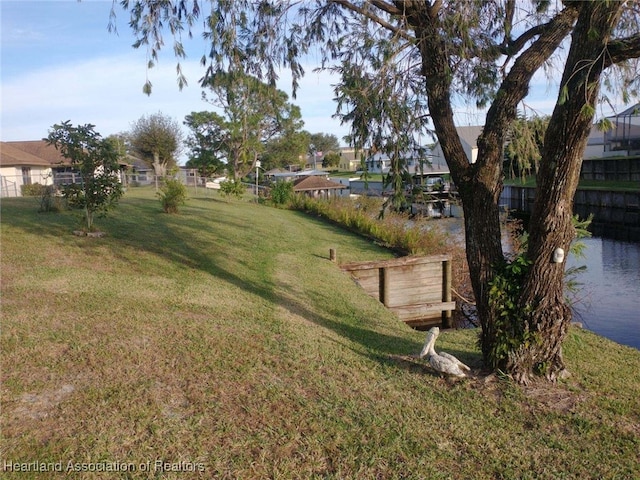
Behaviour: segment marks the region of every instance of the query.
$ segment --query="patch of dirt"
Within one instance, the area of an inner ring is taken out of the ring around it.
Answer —
[[[13,411],[13,415],[18,419],[33,419],[38,420],[46,418],[50,415],[50,412],[75,391],[75,387],[70,384],[65,384],[56,390],[48,390],[38,393],[25,393],[20,396],[17,406]]]
[[[580,393],[571,391],[561,385],[540,381],[539,383],[521,387],[526,397],[534,406],[547,411],[552,411],[560,413],[565,413],[573,411],[576,405],[586,399],[587,395],[585,392]]]

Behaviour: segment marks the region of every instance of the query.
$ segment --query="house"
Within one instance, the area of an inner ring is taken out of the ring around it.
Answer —
[[[639,103],[616,115],[607,118],[611,123],[613,128],[604,133],[604,148],[605,152],[604,156],[627,156],[640,155],[640,103]]]
[[[49,185],[54,183],[56,172],[67,168],[70,164],[55,147],[42,140],[35,141],[21,141],[1,142],[0,147],[0,195],[4,197],[11,196],[22,196],[23,185],[37,184]]]
[[[132,156],[128,156],[128,160],[131,168],[127,176],[130,184],[134,186],[148,185],[153,183],[155,179],[155,172],[153,168],[143,160]]]
[[[469,163],[476,163],[478,152],[477,140],[482,132],[483,128],[482,126],[462,126],[456,128],[458,134]],[[446,164],[445,158],[439,141],[435,146],[432,152],[432,158],[434,163],[442,163]]]
[[[597,158],[601,158],[604,156],[605,148],[605,133],[599,129],[597,124],[593,124],[588,138],[587,143],[583,157],[585,159]]]
[[[337,194],[337,191],[348,187],[339,183],[334,182],[324,177],[318,176],[304,176],[294,180],[294,192],[302,193],[315,198],[328,198],[333,194]]]
[[[443,158],[435,158],[429,149],[423,149],[422,152],[415,150],[400,153],[401,158],[405,164],[406,169],[411,175],[425,176],[449,174],[449,169]],[[386,174],[390,171],[391,165],[391,158],[386,154],[379,152],[368,157],[365,161],[365,165],[369,173],[377,173]]]
[[[356,155],[356,149],[348,147],[342,147],[339,152],[340,158],[338,168],[341,171],[347,171],[354,172],[359,169],[360,169],[361,163],[359,156]]]
[[[81,178],[77,171],[71,166],[71,161],[63,156],[60,151],[44,140],[37,140],[33,141],[22,141],[0,142],[0,196],[22,196],[22,185],[39,183],[43,185],[48,184],[62,185],[81,182]],[[129,167],[127,163],[120,163],[121,172]],[[124,176],[120,175],[121,182]]]

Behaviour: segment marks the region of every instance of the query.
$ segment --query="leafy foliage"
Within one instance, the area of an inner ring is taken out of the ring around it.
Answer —
[[[274,138],[268,140],[265,144],[263,153],[259,156],[263,169],[268,170],[275,168],[285,168],[290,165],[298,165],[303,167],[306,162],[306,154],[309,142],[309,136],[307,132],[288,129]]]
[[[544,137],[549,121],[549,117],[543,117],[535,116],[531,118],[520,117],[511,125],[510,138],[505,148],[505,153],[506,161],[505,170],[512,178],[517,177],[524,178],[537,173],[542,155],[542,148],[544,141]]]
[[[273,203],[280,206],[286,205],[293,199],[294,193],[294,187],[293,182],[289,181],[277,181],[271,188],[270,193],[270,197]]]
[[[60,124],[54,124],[45,141],[61,152],[63,156],[71,161],[73,167],[79,171],[82,178],[82,185],[75,185],[64,193],[67,198],[71,203],[76,202],[84,210],[87,231],[92,231],[95,214],[103,214],[116,204],[124,192],[118,176],[119,168],[119,156],[113,142],[102,138],[99,133],[94,130],[94,125],[89,124],[74,126],[68,120]]]
[[[200,176],[205,177],[210,177],[221,172],[224,166],[222,159],[223,155],[221,151],[222,133],[221,128],[222,122],[220,116],[213,112],[202,111],[198,112],[193,112],[185,117],[184,123],[191,131],[185,142],[190,151],[189,159],[185,165],[189,168],[196,168]]]
[[[187,190],[184,184],[179,179],[166,179],[160,188],[157,194],[160,199],[163,209],[165,213],[178,213],[179,207],[185,203],[187,198]]]
[[[220,183],[220,190],[226,197],[228,200],[232,195],[240,199],[245,192],[246,188],[243,183],[239,180],[227,180]]]
[[[531,263],[522,252],[510,262],[506,262],[502,265],[495,268],[495,276],[489,283],[489,298],[490,306],[493,310],[495,317],[492,327],[494,337],[488,357],[490,368],[504,368],[507,362],[509,354],[527,342],[533,341],[534,337],[525,327],[525,312],[518,304],[523,281]]]
[[[339,153],[335,152],[330,152],[326,154],[325,154],[323,158],[322,166],[326,168],[333,168],[338,166],[341,158]]]
[[[38,183],[34,183],[32,184],[25,184],[21,185],[21,190],[22,196],[29,197],[36,197],[39,205],[39,212],[57,212],[62,210],[61,199],[60,197],[56,195],[57,191],[57,187],[54,185],[45,185]]]
[[[223,111],[223,116],[211,115],[211,121],[217,130],[218,136],[217,151],[226,159],[229,171],[237,180],[253,169],[255,163],[265,150],[265,145],[269,140],[294,135],[303,125],[299,107],[289,103],[287,94],[270,85],[263,83],[257,78],[247,74],[240,68],[229,72],[219,71],[209,77],[206,86],[213,92],[213,97],[203,97]]]
[[[167,175],[169,170],[177,166],[176,158],[180,151],[182,142],[182,131],[180,125],[170,117],[159,113],[143,116],[133,123],[129,136],[129,140],[134,153],[154,168],[155,174],[163,177]]]
[[[340,150],[340,146],[338,138],[334,134],[315,133],[309,135],[309,144],[308,153],[310,156],[314,156],[318,154],[325,155],[331,152],[335,153]]]
[[[387,182],[394,190],[387,207],[402,208],[402,178],[406,169],[403,153],[418,147],[429,134],[427,119],[431,122],[465,209],[467,256],[482,329],[492,330],[493,319],[488,296],[488,280],[494,277],[493,268],[504,261],[497,198],[503,182],[503,145],[536,73],[563,63],[559,100],[549,123],[538,174],[538,204],[532,217],[531,248],[540,251],[553,244],[567,248],[571,238],[570,215],[560,213],[562,203],[569,205],[577,184],[577,172],[601,88],[615,85],[607,71],[618,73],[622,99],[637,91],[640,50],[640,8],[638,2],[563,2],[467,1],[365,2],[355,1],[315,2],[238,0],[213,2],[204,16],[209,52],[202,62],[208,65],[204,79],[205,83],[219,72],[239,69],[275,84],[278,68],[290,68],[294,91],[312,47],[319,46],[321,68],[332,70],[341,77],[335,87],[339,118],[350,125],[349,143],[358,151],[383,152],[392,162]],[[122,3],[131,10],[131,25],[138,36],[137,45],[148,45],[154,57],[162,45],[162,26],[168,24],[178,45],[183,31],[189,31],[201,13],[197,1],[161,2],[141,1]],[[470,163],[456,128],[456,99],[462,97],[466,103],[488,108],[483,130],[477,140],[478,160]],[[526,278],[523,299],[541,289],[557,293],[562,286],[562,276],[555,276],[549,284],[540,287],[533,273]],[[551,332],[548,315],[538,311],[531,313],[540,329]],[[545,268],[543,257],[534,255],[530,273]],[[568,55],[555,55],[571,39]],[[554,357],[555,368],[562,369],[560,356]],[[489,334],[484,337],[488,345],[494,340]]]

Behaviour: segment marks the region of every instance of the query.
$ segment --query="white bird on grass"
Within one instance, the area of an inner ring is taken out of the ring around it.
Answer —
[[[467,371],[471,371],[469,367],[460,361],[454,356],[445,352],[437,353],[434,348],[435,342],[440,332],[438,327],[432,327],[428,332],[425,343],[419,357],[422,358],[426,356],[429,363],[432,368],[437,371],[444,374],[457,377],[465,377]]]

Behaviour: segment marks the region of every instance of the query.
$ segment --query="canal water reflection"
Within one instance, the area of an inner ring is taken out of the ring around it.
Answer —
[[[577,301],[574,305],[574,321],[582,323],[585,328],[614,341],[640,350],[640,243],[626,242],[603,238],[594,237],[580,240],[585,244],[585,258],[576,259],[573,255],[568,255],[567,268],[574,266],[587,266],[586,270],[580,272],[575,279],[581,284],[576,295]],[[446,218],[430,224],[439,228],[463,243],[464,231],[462,220],[458,218]],[[508,242],[505,236],[503,248],[508,249]]]
[[[586,246],[585,254],[587,258],[576,259],[570,256],[566,266],[575,266],[586,265],[587,269],[578,275],[577,280],[581,285],[577,296],[580,300],[574,306],[574,321],[582,322],[585,328],[619,343],[640,349],[640,243],[632,243],[600,238],[590,238],[582,240]]]

